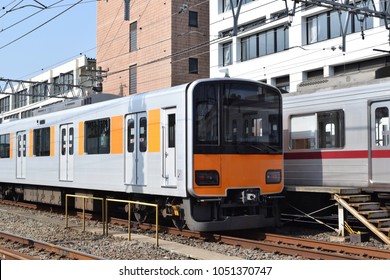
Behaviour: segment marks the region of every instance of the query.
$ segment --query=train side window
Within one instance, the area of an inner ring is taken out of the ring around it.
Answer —
[[[141,117],[139,121],[140,125],[139,126],[139,148],[140,152],[146,152],[147,148],[147,121],[146,117]]]
[[[133,153],[134,151],[135,132],[134,121],[134,119],[129,119],[128,122],[127,127],[128,133],[127,142],[127,150],[129,153]]]
[[[375,145],[378,146],[388,146],[390,145],[390,141],[389,120],[389,109],[386,107],[380,107],[375,110]]]
[[[320,112],[302,116],[295,116],[291,118],[291,127],[290,138],[291,140],[290,145],[291,149],[305,149],[342,148],[345,144],[344,112],[341,110],[336,110],[334,111]]]
[[[88,154],[110,154],[110,118],[105,119],[101,119],[88,121],[85,122],[85,152]]]
[[[35,129],[33,131],[33,154],[36,156],[50,156],[50,127],[45,127],[47,128]]]
[[[316,129],[317,131],[316,122],[316,114],[310,114],[312,115],[299,116],[295,116],[291,118],[291,126],[290,139],[291,143],[290,144],[292,149],[314,149],[316,146]]]
[[[3,134],[5,135],[0,135],[0,158],[9,158],[10,156],[10,134]]]
[[[337,110],[338,111],[321,112],[317,114],[318,120],[318,142],[319,148],[340,148],[345,145],[344,126],[344,112],[341,110]]]

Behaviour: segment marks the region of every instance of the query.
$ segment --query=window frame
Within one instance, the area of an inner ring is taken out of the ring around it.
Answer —
[[[289,118],[289,126],[290,130],[289,137],[289,150],[302,150],[311,151],[315,150],[344,149],[346,144],[345,121],[345,113],[343,109],[337,109],[335,110],[321,111],[298,115],[291,115]],[[314,129],[314,131],[309,132],[312,137],[308,138],[296,137],[292,137],[293,133],[299,133],[304,134],[305,132],[301,130],[295,130],[293,127],[293,120],[297,120],[302,117],[301,126],[307,128],[309,119],[312,118],[311,125]],[[326,130],[326,123],[320,121],[327,118],[331,119],[325,115],[335,114],[334,131],[334,136],[331,140]],[[329,145],[329,141],[335,142]]]

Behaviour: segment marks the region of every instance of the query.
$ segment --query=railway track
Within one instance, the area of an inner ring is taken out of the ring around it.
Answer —
[[[330,260],[363,260],[390,259],[390,250],[379,249],[371,247],[355,246],[347,244],[326,242],[309,239],[292,237],[288,236],[264,233],[258,233],[243,237],[238,235],[232,236],[208,233],[202,233],[185,230],[179,230],[175,228],[160,226],[159,232],[173,235],[199,239],[210,242],[219,242],[227,245],[238,246],[247,249],[259,249],[268,252],[276,253],[294,256],[299,256],[307,259]],[[139,224],[134,221],[132,228],[137,228],[155,233],[155,226],[150,224]],[[112,224],[127,226],[128,221],[112,217],[110,219]],[[34,206],[23,205],[23,206],[34,210]]]
[[[45,242],[39,241],[0,231],[0,238],[7,242],[11,242],[19,244],[25,246],[34,251],[39,251],[43,250],[50,255],[56,255],[60,259],[85,260],[102,260],[103,258],[74,250]],[[38,259],[27,255],[23,253],[20,253],[14,250],[5,248],[1,248],[0,255],[5,259],[16,259],[20,260],[27,259]]]
[[[220,242],[228,245],[239,246],[248,249],[258,249],[270,252],[296,256],[300,256],[307,259],[326,260],[386,260],[390,259],[390,250],[385,250],[369,247],[356,246],[345,244],[320,241],[274,234],[261,233],[251,237],[242,238],[242,237],[222,235],[209,233],[202,233],[183,230],[177,230],[176,228],[160,227],[158,231],[178,235],[201,239],[213,242]],[[153,225],[139,225],[139,227],[146,229],[155,230]],[[119,224],[121,222],[116,218],[115,223]]]

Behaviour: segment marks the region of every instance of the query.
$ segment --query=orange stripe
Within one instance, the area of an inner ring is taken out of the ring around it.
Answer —
[[[10,133],[10,158],[13,158],[13,133]]]
[[[29,151],[29,156],[32,157],[33,157],[33,130],[30,130],[29,137],[30,138],[29,141],[29,147],[28,145]]]
[[[56,127],[52,126],[50,128],[50,156],[53,157],[55,156],[55,128]]]
[[[148,151],[151,152],[160,152],[160,126],[161,128],[160,121],[160,109],[154,109],[156,110],[152,110],[148,111]]]
[[[248,188],[261,187],[261,194],[277,193],[283,190],[283,183],[266,185],[266,171],[272,169],[278,169],[283,170],[283,155],[217,155],[197,155],[194,156],[194,170],[214,170],[218,171],[220,178],[220,185],[216,186],[198,186],[195,182],[195,171],[194,174],[194,192],[198,195],[225,196],[227,192],[227,189],[242,188]]]
[[[79,127],[78,136],[79,134],[78,143],[78,154],[81,155],[79,156],[84,155],[84,122],[79,122]]]
[[[122,154],[123,152],[123,116],[116,116],[111,118],[111,146],[111,153],[114,154]]]

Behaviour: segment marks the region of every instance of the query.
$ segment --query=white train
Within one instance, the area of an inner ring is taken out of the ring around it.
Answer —
[[[2,196],[20,194],[24,200],[64,205],[64,194],[80,193],[158,203],[165,216],[171,217],[175,224],[180,227],[186,225],[192,230],[209,231],[250,228],[274,225],[278,220],[278,211],[272,195],[278,194],[283,190],[282,115],[281,95],[277,89],[268,85],[251,81],[234,79],[206,79],[168,89],[145,93],[24,119],[0,123],[0,179]],[[144,220],[148,214],[146,209],[135,207],[138,220]]]
[[[329,90],[322,90],[311,93],[291,93],[283,95],[284,121],[285,184],[297,186],[318,186],[357,187],[390,192],[390,140],[389,121],[390,99],[390,79],[384,78],[341,88]],[[338,83],[338,87],[348,83],[348,81]]]

